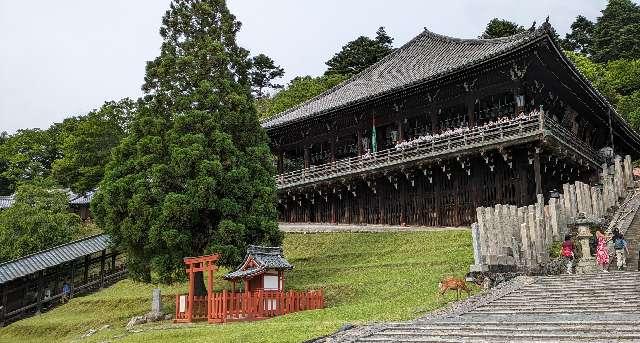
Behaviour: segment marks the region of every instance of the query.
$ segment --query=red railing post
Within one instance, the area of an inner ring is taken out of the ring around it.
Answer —
[[[226,322],[227,312],[227,291],[225,288],[222,292],[222,299],[221,318],[221,322]]]

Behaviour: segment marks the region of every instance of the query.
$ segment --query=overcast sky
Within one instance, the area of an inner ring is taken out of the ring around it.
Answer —
[[[160,39],[158,32],[162,17],[169,4],[168,0],[110,0],[96,1],[78,0],[36,1],[0,0],[0,131],[14,132],[22,128],[46,127],[67,117],[83,114],[109,100],[140,96],[145,64],[159,53]],[[528,28],[535,19],[540,24],[549,14],[553,26],[563,36],[578,13],[594,20],[605,6],[605,0],[538,0],[534,1],[496,0],[435,0],[431,1],[387,0],[230,0],[228,6],[243,24],[238,43],[255,54],[266,53],[286,70],[285,82],[296,75],[321,75],[327,67],[323,64],[347,42],[361,35],[374,36],[378,26],[385,26],[395,45],[400,46],[419,33],[425,27],[434,32],[461,38],[474,38],[480,34],[489,20],[494,17],[509,19]]]

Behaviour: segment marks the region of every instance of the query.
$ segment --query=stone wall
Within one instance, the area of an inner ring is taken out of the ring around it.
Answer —
[[[511,266],[515,269],[532,269],[544,264],[549,260],[549,249],[553,242],[562,240],[579,213],[583,213],[596,221],[603,220],[608,211],[615,209],[627,195],[627,189],[633,187],[632,165],[630,155],[623,159],[617,156],[611,166],[603,165],[600,184],[592,186],[581,182],[563,185],[562,192],[557,196],[551,196],[546,204],[542,194],[537,194],[537,201],[533,204],[521,207],[499,204],[492,207],[480,207],[476,208],[477,222],[472,224],[472,233],[475,264],[471,266],[471,271],[485,271],[494,266]]]

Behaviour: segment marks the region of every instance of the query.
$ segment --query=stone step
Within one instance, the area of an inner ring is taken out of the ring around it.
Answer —
[[[549,306],[559,304],[560,300],[553,299],[551,300],[543,299],[526,301],[520,300],[507,300],[499,299],[491,303],[491,305],[496,305],[503,306],[507,305],[512,306],[519,306],[524,307],[532,305],[536,306],[543,305]],[[625,297],[624,299],[607,300],[606,303],[609,307],[617,304],[636,304],[640,307],[640,297],[637,296],[632,298]],[[574,299],[568,299],[564,298],[566,299],[561,300],[563,305],[575,305],[594,304],[594,298]]]
[[[525,324],[517,322],[499,322],[479,324],[462,322],[456,323],[415,323],[395,324],[388,330],[421,330],[425,331],[434,330],[481,330],[486,332],[493,331],[506,332],[504,331],[521,332],[539,331],[542,332],[552,331],[575,332],[593,331],[595,326],[602,330],[615,330],[626,333],[638,333],[638,326],[640,322],[636,322],[632,325],[625,325],[614,323],[592,323],[588,325],[579,322],[571,324],[562,324],[550,322],[542,323]]]
[[[571,309],[565,308],[543,309],[528,309],[524,308],[514,309],[499,309],[488,307],[483,309],[475,309],[469,313],[478,314],[510,315],[513,314],[578,314],[585,313],[587,310],[590,314],[597,313],[636,313],[637,307],[627,309],[627,308],[622,309],[618,307],[616,308],[597,308],[593,309],[589,308],[577,307]]]
[[[618,303],[614,304],[608,303],[575,305],[562,303],[554,304],[531,304],[527,306],[502,304],[492,304],[481,306],[473,310],[472,312],[491,310],[501,311],[505,310],[522,311],[554,310],[565,310],[562,312],[575,312],[584,310],[590,312],[603,308],[617,309],[621,311],[626,310],[632,310],[640,308],[640,302],[633,302],[631,303]]]
[[[596,281],[586,280],[579,283],[577,282],[572,282],[564,281],[566,282],[548,283],[536,283],[529,285],[523,288],[548,288],[567,287],[578,288],[587,287],[602,286],[635,285],[640,284],[640,279],[636,278],[628,278],[626,279],[622,279],[606,281]]]
[[[568,293],[583,294],[610,294],[617,293],[622,291],[627,292],[631,292],[636,291],[640,292],[640,284],[635,285],[622,286],[618,287],[616,286],[612,286],[605,288],[591,288],[587,287],[579,288],[570,287],[564,288],[523,288],[512,293],[509,293],[514,295],[519,294],[537,294],[541,293],[550,294],[564,294]]]
[[[451,336],[475,338],[494,339],[524,339],[537,341],[539,339],[579,339],[604,340],[633,339],[640,340],[640,333],[629,333],[605,332],[596,330],[583,332],[565,332],[561,331],[551,332],[526,332],[522,333],[507,331],[509,332],[485,332],[477,330],[470,331],[462,330],[452,330],[429,332],[406,330],[389,331],[385,330],[377,333],[369,338],[393,339],[397,342],[406,341],[420,341],[424,339],[439,338],[451,338]]]
[[[415,343],[413,342],[428,343],[458,343],[462,342],[469,343],[485,343],[489,342],[494,343],[509,343],[518,342],[529,343],[533,341],[526,339],[520,339],[516,340],[508,338],[503,339],[493,338],[490,340],[481,337],[477,338],[464,337],[460,336],[456,337],[452,336],[446,337],[438,337],[399,339],[372,337],[374,338],[360,338],[355,342],[369,342],[373,343],[384,342]],[[574,343],[579,342],[591,343],[604,341],[595,341],[590,338],[583,339],[579,338],[566,338],[562,339],[554,338],[536,338],[535,343],[553,343],[570,342]],[[638,343],[637,339],[633,338],[629,339],[619,338],[614,341],[608,340],[603,342],[630,343]]]

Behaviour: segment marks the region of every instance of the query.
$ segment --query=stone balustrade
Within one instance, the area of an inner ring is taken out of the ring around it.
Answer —
[[[561,241],[581,213],[592,221],[601,222],[608,211],[617,208],[628,195],[628,190],[634,187],[631,158],[627,156],[623,159],[617,156],[611,166],[602,165],[601,185],[592,186],[578,181],[572,184],[564,184],[562,193],[555,197],[550,197],[546,205],[542,194],[538,194],[536,203],[523,207],[499,204],[492,207],[480,207],[476,208],[477,222],[472,224],[472,233],[475,264],[471,266],[471,271],[486,271],[491,266],[509,266],[515,269],[533,269],[549,261],[549,250],[554,241]]]

